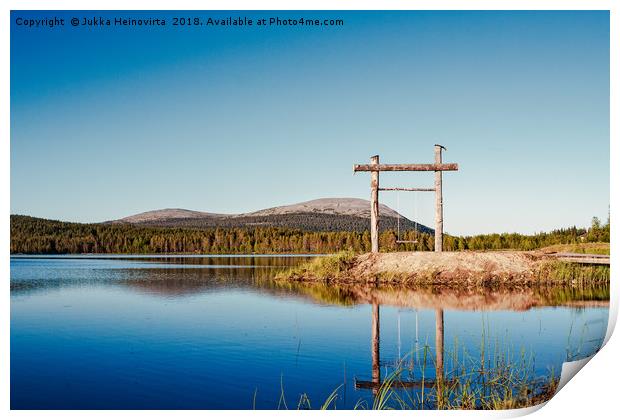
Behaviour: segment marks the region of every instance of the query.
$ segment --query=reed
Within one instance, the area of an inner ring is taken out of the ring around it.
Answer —
[[[391,409],[410,410],[438,409],[443,410],[469,409],[482,410],[495,410],[524,408],[542,403],[550,399],[555,393],[558,381],[552,369],[548,375],[536,376],[533,366],[534,357],[523,349],[514,355],[511,348],[503,346],[499,339],[489,343],[484,333],[481,338],[481,348],[477,358],[473,356],[455,340],[454,349],[446,354],[445,376],[443,380],[436,380],[431,387],[425,375],[426,369],[436,369],[430,347],[426,344],[403,358],[383,380],[371,399],[361,398],[354,405],[354,410],[387,410]],[[399,386],[404,375],[409,375],[417,368],[406,360],[417,352],[421,353],[418,379],[422,385],[419,390]],[[320,407],[322,409],[337,409],[337,402],[345,385],[339,385],[326,399]],[[312,409],[310,397],[304,392],[299,397],[296,409]],[[282,388],[278,408],[288,408]]]
[[[343,251],[331,255],[318,257],[279,273],[275,276],[276,280],[313,280],[311,281],[321,280],[326,281],[337,277],[352,267],[356,256],[355,252],[349,251]]]
[[[594,284],[604,284],[610,282],[610,266],[600,265],[583,265],[575,263],[560,261],[549,261],[542,264],[538,275],[540,280],[552,283],[564,283],[577,284],[581,283]]]
[[[558,252],[593,254],[610,255],[610,243],[600,242],[593,242],[591,243],[582,243],[562,244],[552,245],[547,247],[541,248],[541,251],[548,252]]]

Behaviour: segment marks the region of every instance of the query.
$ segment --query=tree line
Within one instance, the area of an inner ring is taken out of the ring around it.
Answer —
[[[285,228],[319,232],[355,231],[362,232],[368,230],[369,224],[368,218],[351,215],[320,213],[312,212],[302,212],[298,213],[259,216],[253,215],[191,218],[179,218],[161,219],[141,221],[137,225],[148,227],[170,227],[202,229],[230,228],[251,228],[256,226]],[[432,233],[432,229],[403,217],[399,220],[395,217],[385,216],[380,218],[379,225],[381,230],[396,230],[399,225],[402,230],[417,230]]]
[[[360,252],[370,251],[370,235],[368,231],[338,231],[320,232],[278,227],[210,228],[183,228],[139,226],[127,224],[85,224],[56,221],[17,215],[11,215],[11,254],[61,254],[116,253],[125,254],[166,253],[242,254],[311,253],[329,253],[345,250]],[[595,218],[588,229],[574,227],[527,235],[512,233],[459,236],[444,235],[444,249],[448,251],[459,250],[499,250],[503,249],[530,250],[552,245],[588,242],[609,242],[610,232],[609,219],[605,225]],[[395,230],[388,229],[380,233],[380,248],[384,251],[410,250],[429,251],[434,249],[434,237],[432,233],[410,231],[402,232],[399,239]],[[397,240],[414,240],[418,243],[397,244]]]

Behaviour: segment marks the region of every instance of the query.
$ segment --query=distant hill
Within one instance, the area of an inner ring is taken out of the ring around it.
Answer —
[[[288,205],[275,207],[239,215],[244,217],[251,216],[265,216],[289,214],[310,213],[338,215],[343,215],[370,218],[370,201],[357,198],[322,198],[309,201]],[[380,214],[389,217],[398,217],[398,213],[385,205],[379,205]]]
[[[254,212],[238,214],[219,214],[180,209],[168,209],[148,211],[106,223],[125,223],[142,226],[202,228],[213,228],[217,227],[228,228],[251,227],[256,226],[290,228],[312,231],[362,231],[369,230],[370,204],[368,200],[353,198],[323,198],[305,202],[259,210]],[[401,230],[417,230],[422,232],[433,233],[432,229],[424,225],[417,224],[401,215],[399,221],[399,214],[388,206],[380,205],[380,229],[397,229],[399,222]]]
[[[120,219],[114,222],[133,223],[147,223],[159,220],[180,219],[201,219],[213,217],[220,217],[226,215],[195,211],[183,209],[164,209],[158,210],[149,211],[130,216]]]

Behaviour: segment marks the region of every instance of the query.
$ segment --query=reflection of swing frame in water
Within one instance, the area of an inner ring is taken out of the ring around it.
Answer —
[[[394,388],[416,388],[440,386],[444,385],[444,320],[443,309],[435,309],[435,351],[436,355],[435,372],[435,380],[425,378],[421,380],[409,381],[403,381],[399,379],[392,382],[390,386]],[[363,381],[355,379],[355,389],[371,389],[373,394],[377,394],[379,390],[384,384],[381,380],[380,364],[380,312],[378,303],[373,302],[372,307],[371,342],[372,366],[372,381]],[[418,327],[417,312],[416,310],[416,355],[417,353]]]

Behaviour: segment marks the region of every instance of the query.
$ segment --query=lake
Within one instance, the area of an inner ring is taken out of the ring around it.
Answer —
[[[607,328],[609,289],[477,290],[409,289],[382,287],[339,287],[273,282],[275,272],[307,260],[306,256],[15,256],[11,258],[11,409],[256,409],[297,408],[298,404],[319,408],[336,389],[333,405],[339,408],[370,407],[381,381],[396,377],[404,385],[394,389],[416,399],[424,387],[416,386],[423,380],[430,384],[441,374],[446,380],[498,364],[523,371],[542,383],[559,375],[563,362],[589,356],[600,348]]]

